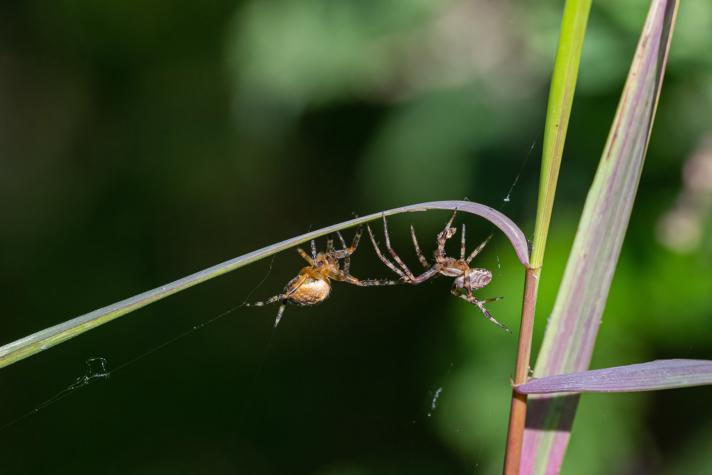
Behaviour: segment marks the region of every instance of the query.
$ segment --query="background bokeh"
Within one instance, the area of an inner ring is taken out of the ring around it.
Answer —
[[[0,11],[0,271],[3,301],[0,335],[4,343],[254,249],[359,214],[434,199],[468,199],[499,207],[532,235],[542,128],[562,2],[297,0],[269,1],[147,2],[61,0],[50,2],[3,2]],[[0,425],[16,420],[82,377],[88,357],[105,357],[110,369],[150,352],[104,380],[93,383],[0,430],[2,473],[452,474],[498,473],[502,457],[516,339],[488,323],[475,309],[449,295],[449,281],[441,278],[420,286],[362,289],[337,283],[329,302],[314,308],[289,308],[276,332],[271,326],[277,308],[240,309],[158,350],[149,350],[243,302],[272,296],[304,265],[291,251],[240,270],[160,302],[0,372]],[[593,367],[675,357],[712,359],[712,4],[704,0],[682,2],[657,119],[637,200],[594,355]],[[712,473],[712,416],[710,387],[647,394],[583,396],[564,473]],[[587,190],[600,155],[646,11],[648,2],[602,0],[593,6],[545,262],[538,313],[536,342],[541,339]],[[489,307],[498,319],[516,329],[523,276],[504,238],[497,235],[477,263],[494,271],[495,281],[479,295],[506,297]],[[428,253],[447,212],[396,216],[390,223],[396,248],[417,268],[407,231],[414,224]],[[366,240],[352,263],[356,276],[388,277]],[[492,230],[483,222],[467,217],[469,242],[472,247]],[[517,177],[509,202],[503,200]]]

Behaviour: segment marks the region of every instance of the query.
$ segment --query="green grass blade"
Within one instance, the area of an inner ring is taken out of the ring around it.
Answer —
[[[532,258],[532,267],[537,268],[542,265],[560,167],[580,63],[582,48],[592,0],[567,0],[564,8],[558,49],[552,77],[549,95],[542,153],[542,162]]]
[[[642,169],[663,78],[678,2],[674,0],[653,0],[640,39],[605,148],[593,183],[589,192],[571,253],[535,369],[536,377],[583,371],[588,368],[606,300],[630,216]],[[538,396],[528,413],[522,464],[527,473],[558,473],[565,453],[579,396],[558,397]]]
[[[175,281],[40,331],[18,340],[0,347],[0,369],[56,345],[115,319],[186,289],[292,247],[327,234],[358,225],[386,216],[407,212],[425,211],[431,209],[456,210],[476,215],[485,218],[501,230],[509,240],[523,266],[528,267],[528,244],[523,232],[505,215],[485,205],[466,201],[440,201],[415,204],[371,214],[307,233],[266,247],[221,263]]]

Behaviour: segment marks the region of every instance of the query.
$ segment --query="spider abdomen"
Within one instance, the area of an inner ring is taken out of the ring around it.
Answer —
[[[454,284],[458,288],[467,288],[469,282],[469,288],[474,289],[479,289],[484,287],[490,283],[492,279],[492,274],[489,270],[480,268],[475,268],[456,278]]]
[[[306,306],[318,304],[327,299],[331,290],[330,282],[324,278],[307,277],[299,286],[299,282],[304,278],[299,276],[288,283],[285,293],[289,295],[286,300],[290,303],[300,306]]]

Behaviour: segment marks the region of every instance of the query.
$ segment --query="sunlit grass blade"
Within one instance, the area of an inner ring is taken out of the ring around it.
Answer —
[[[673,0],[654,0],[651,5],[597,172],[588,194],[571,253],[535,369],[536,377],[583,371],[588,368],[605,304],[627,227],[641,174],[664,73],[678,2]],[[560,397],[537,396],[536,404],[530,406],[521,462],[527,473],[558,473],[565,453],[578,400],[577,396]]]
[[[537,268],[542,266],[559,173],[574,95],[584,40],[591,4],[591,0],[567,0],[564,8],[558,49],[551,82],[543,142],[541,171],[532,256],[532,267]]]
[[[18,340],[0,347],[0,368],[7,366],[136,310],[193,286],[310,240],[344,229],[362,224],[382,217],[408,212],[426,211],[432,209],[455,210],[479,216],[489,221],[501,230],[511,243],[518,258],[524,267],[528,267],[528,244],[525,236],[518,226],[502,213],[482,204],[466,201],[436,201],[416,204],[392,209],[357,218],[307,233],[260,249],[213,266],[170,283],[134,296],[40,331]]]
[[[516,387],[516,391],[527,394],[572,393],[595,392],[628,392],[649,391],[707,385],[712,384],[712,361],[704,360],[672,359],[668,360],[658,360],[644,363],[600,369],[574,373],[535,378],[524,384]]]
[[[552,212],[555,194],[576,84],[587,23],[592,0],[567,0],[564,9],[558,46],[550,88],[544,135],[537,211],[531,263],[531,268],[527,272],[517,355],[513,380],[515,384],[525,382],[529,372],[531,350],[538,286]],[[526,395],[512,392],[504,469],[505,474],[518,475],[520,462],[527,406]]]

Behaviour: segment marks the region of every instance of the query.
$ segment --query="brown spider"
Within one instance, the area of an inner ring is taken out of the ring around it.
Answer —
[[[301,269],[298,275],[289,281],[282,292],[264,301],[246,304],[248,306],[263,306],[277,302],[281,303],[275,321],[275,327],[279,323],[287,303],[302,306],[316,305],[327,299],[331,290],[331,280],[340,281],[359,286],[397,285],[398,281],[369,279],[361,280],[349,274],[350,266],[350,257],[357,249],[362,232],[362,228],[358,228],[352,243],[348,248],[341,233],[336,231],[343,249],[335,250],[332,238],[328,240],[326,252],[317,253],[315,241],[311,240],[311,256],[299,247],[297,251],[310,265]],[[343,269],[339,264],[343,260]]]
[[[480,289],[489,284],[492,279],[492,274],[489,270],[482,268],[472,268],[468,265],[483,249],[492,237],[491,235],[483,242],[466,258],[465,223],[462,224],[460,258],[447,257],[445,253],[445,244],[457,231],[455,227],[451,227],[457,211],[455,211],[443,230],[437,236],[438,247],[434,253],[435,264],[431,265],[422,253],[416,237],[414,228],[411,224],[411,236],[419,261],[426,270],[416,277],[391,247],[386,217],[383,215],[383,223],[386,248],[397,265],[384,256],[369,225],[368,231],[375,250],[379,258],[393,271],[400,276],[401,281],[416,285],[436,276],[441,275],[455,278],[451,290],[452,294],[477,306],[489,320],[507,332],[511,332],[508,328],[496,320],[485,308],[483,304],[502,299],[498,297],[480,300],[473,295],[473,291]]]

